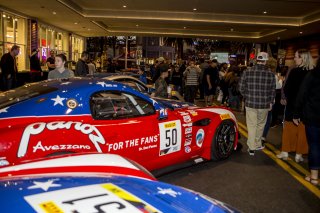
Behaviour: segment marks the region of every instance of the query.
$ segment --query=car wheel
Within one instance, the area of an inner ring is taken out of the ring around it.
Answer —
[[[233,151],[234,147],[234,144],[236,140],[236,136],[235,125],[231,120],[225,120],[220,123],[220,124],[216,130],[212,143],[212,160],[216,161],[219,160],[225,159],[229,157]]]

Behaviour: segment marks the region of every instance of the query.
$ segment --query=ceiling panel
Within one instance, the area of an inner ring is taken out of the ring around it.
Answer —
[[[320,33],[320,23],[320,0],[240,0],[163,0],[159,1],[151,0],[51,0],[44,1],[40,0],[20,0],[8,1],[0,0],[0,5],[4,8],[17,11],[31,17],[37,18],[41,21],[75,33],[84,36],[127,35],[174,36],[200,37],[233,39],[240,40],[265,41],[301,36],[299,32],[303,31],[303,35],[314,33]],[[192,8],[197,8],[196,12]],[[51,14],[55,11],[56,15]],[[126,4],[126,8],[122,7]]]

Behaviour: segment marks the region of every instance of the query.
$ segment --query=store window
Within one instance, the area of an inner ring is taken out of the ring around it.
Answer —
[[[94,94],[91,98],[90,105],[93,118],[95,119],[102,120],[100,119],[106,120],[125,119],[133,117],[146,116],[154,114],[155,110],[152,104],[138,97],[131,94],[118,92],[119,91],[104,91],[99,93]]]
[[[68,33],[62,32],[59,30],[55,29],[55,27],[51,27],[41,24],[39,26],[39,42],[41,51],[40,52],[41,63],[43,67],[42,66],[42,70],[47,70],[46,63],[47,58],[50,57],[50,50],[55,50],[56,54],[64,53],[68,56],[69,50],[68,52],[69,44],[68,37]]]
[[[2,13],[1,16],[1,32],[4,32],[3,33],[0,37],[1,37],[0,44],[0,53],[1,55],[10,51],[11,47],[16,44],[16,45],[20,46],[20,53],[17,57],[17,65],[18,71],[23,71],[27,70],[29,66],[29,62],[27,59],[26,47],[27,41],[27,23],[26,19],[14,15],[9,13]]]
[[[83,53],[84,47],[84,39],[76,36],[72,36],[71,38],[72,46],[72,60],[74,61],[78,61],[78,60],[81,56],[82,51]]]

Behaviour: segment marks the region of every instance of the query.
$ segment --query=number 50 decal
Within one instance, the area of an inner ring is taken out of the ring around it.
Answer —
[[[181,125],[180,120],[176,120],[172,121],[166,122],[159,124],[160,138],[160,150],[159,155],[161,156],[175,152],[180,151],[181,149]]]

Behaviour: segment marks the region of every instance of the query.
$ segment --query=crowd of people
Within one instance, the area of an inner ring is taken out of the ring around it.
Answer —
[[[287,72],[279,72],[276,59],[272,58],[266,52],[261,52],[257,55],[256,64],[248,67],[240,66],[233,62],[219,64],[216,59],[206,61],[202,58],[198,61],[191,60],[169,65],[163,57],[158,58],[153,65],[136,66],[141,81],[147,83],[147,76],[151,77],[155,90],[152,96],[164,98],[170,98],[172,87],[184,96],[185,101],[194,103],[196,99],[203,100],[206,106],[212,106],[215,102],[239,111],[245,111],[248,131],[248,138],[247,142],[249,155],[254,156],[256,150],[262,150],[266,141],[269,128],[283,122],[282,143],[281,153],[276,156],[281,159],[287,160],[290,152],[296,153],[295,162],[303,162],[303,155],[308,154],[308,162],[311,173],[305,180],[317,186],[320,166],[320,115],[319,111],[320,107],[320,59],[315,66],[309,50],[301,49],[296,51],[294,59],[295,67]],[[66,68],[67,59],[64,54],[56,54],[52,49],[46,63],[49,72],[48,79],[70,78],[76,76],[82,76],[93,75],[96,71],[96,67],[89,58],[88,52],[84,51],[76,64],[75,72]],[[17,84],[17,74],[16,57],[21,49],[15,44],[9,53],[4,54],[1,59],[1,89],[4,91],[15,88]],[[43,74],[38,56],[38,49],[34,49],[30,57],[30,81],[39,81],[43,79]],[[107,72],[116,72],[119,68],[117,62],[109,59],[108,63]]]

